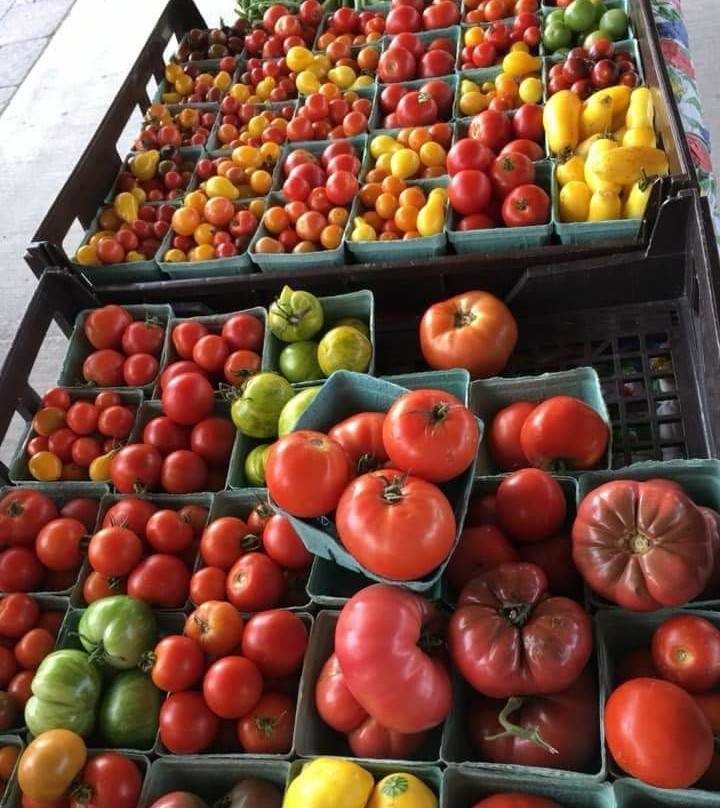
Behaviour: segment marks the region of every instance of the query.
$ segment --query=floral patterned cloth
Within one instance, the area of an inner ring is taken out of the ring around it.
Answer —
[[[685,131],[686,137],[696,170],[701,191],[708,196],[713,213],[716,233],[720,236],[720,217],[717,204],[717,183],[712,171],[710,135],[703,122],[702,108],[695,79],[695,70],[690,56],[688,34],[682,18],[681,0],[650,0],[659,34],[662,51],[665,58],[675,99],[678,105]]]

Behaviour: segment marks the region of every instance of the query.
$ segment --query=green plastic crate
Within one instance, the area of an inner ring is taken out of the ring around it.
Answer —
[[[661,789],[650,786],[638,780],[623,777],[612,784],[617,808],[717,808],[719,798],[716,792],[712,792],[695,789]]]
[[[333,425],[358,412],[367,411],[385,412],[407,389],[367,375],[338,370],[329,379],[296,424],[296,429],[313,429],[325,432]],[[299,519],[279,509],[289,519],[307,548],[316,555],[334,561],[341,566],[360,573],[374,580],[392,584],[397,582],[375,575],[361,565],[342,545],[336,535],[333,523],[326,516],[316,520]],[[459,537],[465,517],[475,466],[474,460],[470,467],[458,477],[439,486],[446,496],[454,510],[457,528],[455,544]],[[404,587],[415,591],[424,592],[431,589],[441,575],[447,563],[447,559],[442,564],[419,580],[402,582]]]
[[[36,483],[39,482],[33,478],[29,470],[29,458],[27,452],[27,444],[34,437],[33,422],[29,422],[23,437],[9,466],[9,476],[12,482],[19,484]],[[142,390],[131,388],[116,390],[123,403],[139,408],[143,401]],[[76,389],[69,390],[72,403],[79,401],[94,401],[98,394],[98,388],[86,389]],[[62,486],[75,485],[96,485],[91,482],[64,481],[60,480],[53,484]]]
[[[197,794],[209,805],[215,804],[243,778],[257,778],[266,780],[276,786],[282,795],[290,766],[287,762],[274,760],[248,760],[244,759],[211,757],[199,755],[175,758],[167,757],[153,761],[138,803],[138,808],[148,808],[161,797],[170,792],[181,790]]]
[[[333,652],[335,628],[340,612],[323,610],[316,617],[310,637],[304,663],[301,688],[298,700],[295,743],[296,752],[301,757],[329,756],[338,757],[353,757],[345,735],[333,730],[322,720],[315,706],[315,686],[324,663]],[[438,765],[440,761],[439,750],[442,727],[439,726],[429,732],[426,740],[414,760],[382,760],[381,764],[396,767],[399,772],[409,763],[413,765]]]
[[[552,209],[550,213],[550,220],[547,224],[523,227],[501,227],[481,230],[461,231],[453,229],[460,217],[451,209],[451,216],[447,230],[448,240],[457,253],[490,253],[541,246],[549,243],[553,233]],[[554,164],[549,161],[539,161],[535,163],[536,183],[548,193],[552,204],[554,172]]]
[[[692,460],[646,461],[615,470],[587,472],[579,476],[578,504],[595,488],[609,481],[625,479],[641,481],[651,479],[662,478],[675,481],[681,485],[692,500],[698,505],[706,506],[720,511],[720,461],[712,459],[692,459]],[[685,605],[685,608],[720,610],[720,591],[714,597],[694,600]],[[588,605],[594,608],[618,609],[617,605],[606,600],[586,586],[586,596]]]
[[[82,374],[82,366],[86,358],[95,350],[90,343],[84,333],[84,324],[86,319],[94,309],[86,309],[78,312],[58,380],[58,385],[66,387],[86,386]],[[173,316],[173,311],[170,305],[164,304],[136,304],[122,306],[129,313],[134,321],[143,321],[148,317],[152,317],[158,320],[166,330],[170,320]],[[150,396],[157,379],[157,377],[149,383],[139,388],[145,396]],[[124,385],[117,388],[95,388],[98,393],[102,389],[108,389],[117,391],[128,388]],[[165,365],[164,352],[158,357],[160,369]]]
[[[581,367],[572,370],[549,373],[536,376],[528,376],[511,378],[497,377],[475,381],[471,385],[471,410],[487,424],[491,422],[499,410],[513,403],[526,400],[540,402],[550,397],[564,395],[575,397],[592,407],[602,418],[608,427],[608,446],[599,467],[609,469],[611,465],[611,446],[612,434],[610,417],[603,395],[599,377],[592,367]],[[500,472],[493,461],[486,442],[480,446],[477,469],[478,474],[496,474]]]

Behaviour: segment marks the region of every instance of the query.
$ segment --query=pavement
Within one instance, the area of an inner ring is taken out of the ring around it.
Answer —
[[[37,283],[23,259],[24,250],[101,120],[167,0],[135,0],[126,4],[115,0],[0,0],[0,163],[3,179],[4,218],[0,228],[0,364],[14,336],[24,309]],[[720,85],[713,74],[720,29],[719,0],[685,0],[684,6],[707,124],[716,144],[716,164],[720,165]],[[40,392],[55,383],[67,340],[53,324],[29,379]],[[217,24],[218,18],[233,19],[233,0],[195,0],[209,25]],[[7,462],[21,432],[22,421],[18,415],[5,441],[0,444],[0,459]],[[124,157],[141,120],[139,111],[118,143],[118,153]],[[70,230],[65,248],[73,253],[83,233],[78,226]]]

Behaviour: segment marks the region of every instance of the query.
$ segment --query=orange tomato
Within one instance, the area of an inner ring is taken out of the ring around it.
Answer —
[[[395,212],[394,221],[399,230],[405,233],[415,230],[416,226],[417,218],[419,211],[417,207],[410,205],[403,205]]]
[[[428,129],[421,128],[415,128],[410,131],[408,141],[408,146],[415,151],[419,152],[422,145],[433,140]]]
[[[406,184],[404,180],[396,176],[392,175],[385,178],[381,183],[382,191],[390,193],[398,197],[402,191],[406,188]]]
[[[322,229],[327,226],[327,219],[323,214],[317,211],[310,210],[300,216],[296,223],[296,230],[299,237],[304,241],[319,242]]]
[[[328,212],[328,223],[332,225],[338,225],[342,227],[346,224],[349,216],[348,212],[345,208],[339,207],[335,207]]]
[[[449,149],[452,139],[452,130],[449,123],[439,122],[430,126],[429,132],[433,141],[440,144],[445,150]]]
[[[398,199],[399,205],[402,206],[411,206],[417,208],[418,210],[425,204],[426,200],[425,195],[421,189],[416,186],[411,186],[402,191]]]
[[[368,172],[366,176],[366,184],[380,184],[388,175],[390,173],[382,169],[376,167]]]
[[[360,69],[366,71],[372,71],[376,69],[379,61],[379,54],[377,49],[370,47],[364,47],[359,53],[357,57],[357,64]]]
[[[171,224],[173,229],[178,235],[189,236],[193,234],[195,230],[201,222],[201,217],[199,212],[193,207],[189,207],[183,206],[175,211],[172,217]]]
[[[205,194],[200,191],[193,191],[186,196],[183,202],[183,206],[186,208],[190,208],[195,209],[198,213],[202,213],[207,202],[208,198]]]
[[[262,169],[253,172],[250,178],[250,188],[257,194],[263,195],[268,193],[272,186],[272,177],[270,173]]]
[[[264,236],[257,240],[253,250],[257,253],[262,253],[266,254],[271,253],[275,254],[284,252],[284,248],[280,242],[270,237]]]
[[[278,234],[290,226],[290,219],[288,213],[280,206],[273,206],[266,211],[263,217],[263,223],[268,232],[274,234]]]
[[[9,781],[19,754],[19,747],[8,745],[10,746],[5,746],[0,749],[0,779],[4,782]]]
[[[376,232],[380,232],[383,226],[384,220],[375,210],[371,210],[363,213],[363,218]]]
[[[391,219],[398,207],[398,198],[393,194],[386,192],[382,192],[377,198],[375,202],[375,210],[382,219]],[[407,190],[402,193],[406,193]]]
[[[323,247],[328,250],[336,249],[340,244],[342,239],[343,231],[341,226],[334,224],[329,224],[321,230],[320,241]]]
[[[293,201],[286,204],[284,208],[285,211],[288,216],[291,223],[295,224],[300,216],[308,210],[307,205],[301,201]]]
[[[382,185],[378,182],[368,182],[361,187],[360,194],[360,199],[362,203],[366,208],[370,209],[374,207],[377,200],[383,192]]]

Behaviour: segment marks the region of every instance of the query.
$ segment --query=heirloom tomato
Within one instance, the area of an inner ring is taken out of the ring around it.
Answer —
[[[18,784],[23,794],[39,802],[50,802],[60,799],[85,764],[87,756],[86,746],[78,735],[65,729],[53,729],[38,736],[29,745],[20,758],[17,769]]]

